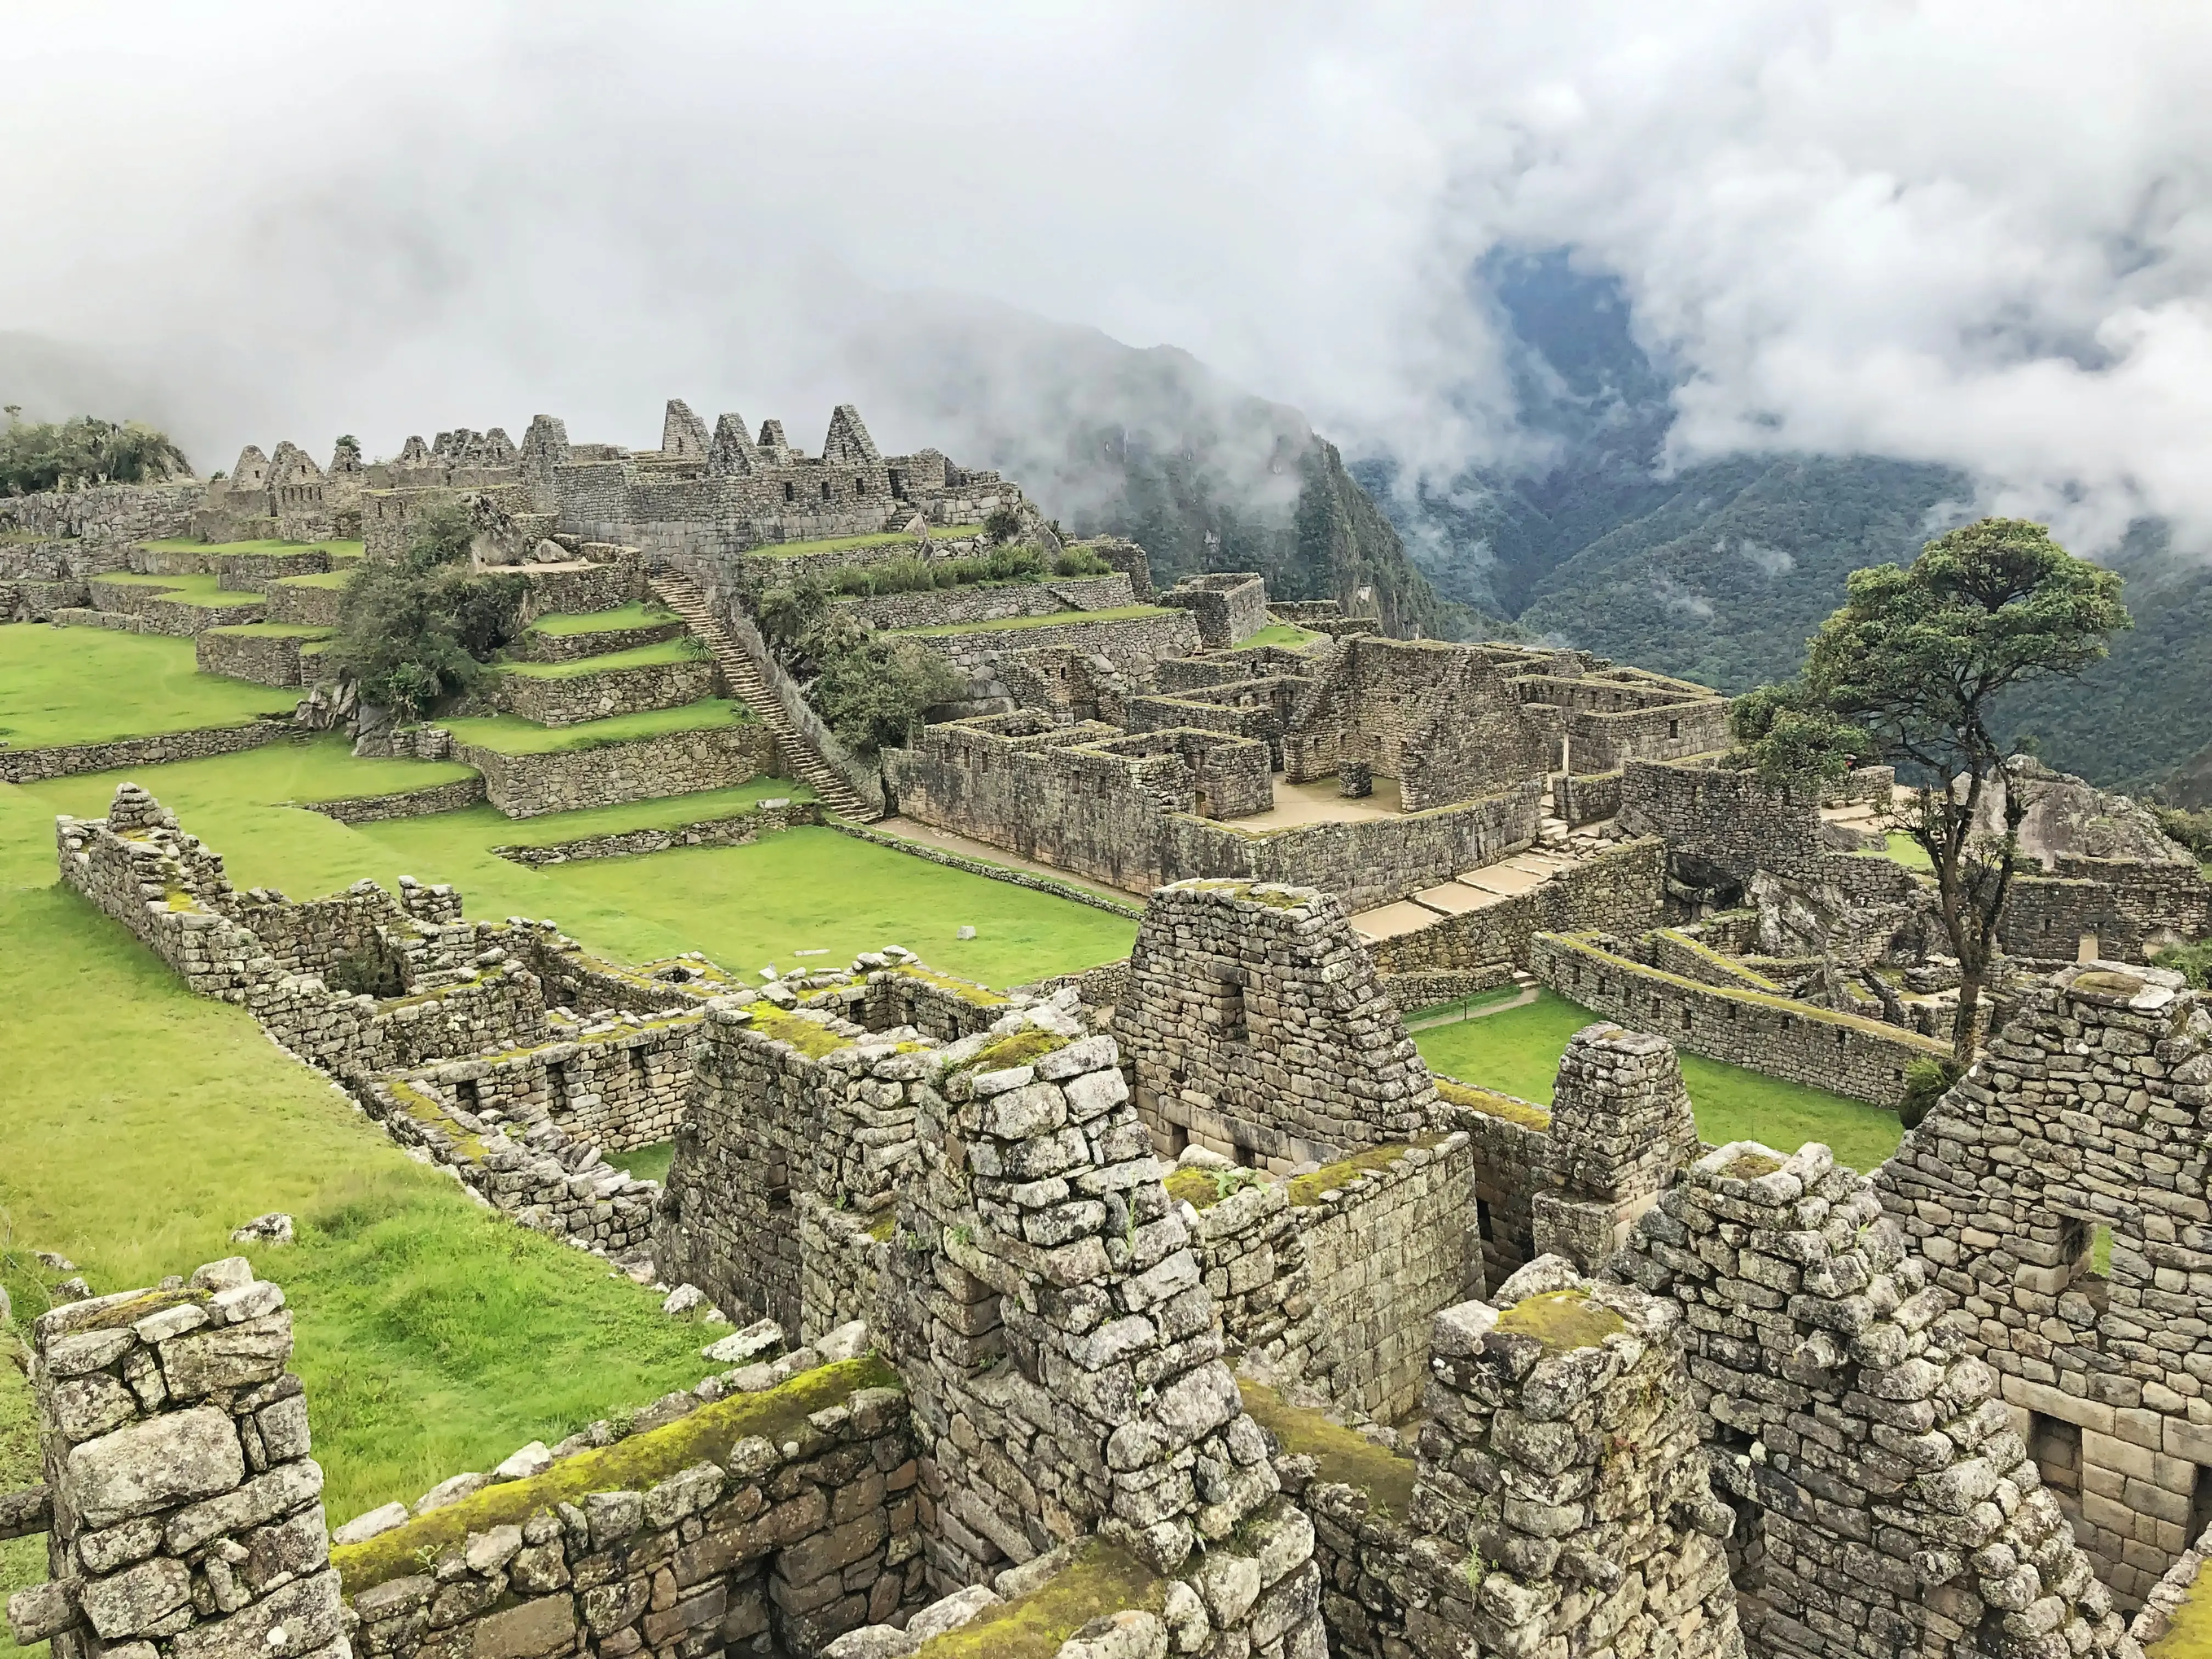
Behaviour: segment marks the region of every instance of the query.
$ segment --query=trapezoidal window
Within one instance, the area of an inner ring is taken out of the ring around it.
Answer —
[[[795,483],[786,481],[782,485],[784,501],[787,503],[794,503],[796,497]]]
[[[1218,1036],[1223,1042],[1242,1043],[1249,1042],[1244,988],[1240,981],[1225,975],[1214,980],[1211,1010]]]

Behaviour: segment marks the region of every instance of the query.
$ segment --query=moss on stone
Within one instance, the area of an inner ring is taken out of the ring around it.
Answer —
[[[170,1308],[187,1304],[204,1306],[212,1300],[212,1291],[195,1287],[152,1291],[107,1307],[82,1323],[70,1326],[71,1334],[123,1328]]]
[[[987,1045],[957,1069],[972,1073],[999,1071],[1029,1065],[1046,1054],[1067,1046],[1067,1039],[1053,1033],[1034,1028],[998,1038]]]
[[[1224,1168],[1205,1165],[1179,1167],[1162,1183],[1171,1198],[1188,1202],[1200,1212],[1210,1208],[1243,1189],[1257,1184],[1261,1178],[1253,1171],[1239,1167]]]
[[[887,1207],[876,1215],[866,1230],[866,1236],[877,1243],[889,1243],[896,1230],[896,1210]]]
[[[1238,1384],[1246,1412],[1291,1453],[1315,1458],[1318,1480],[1346,1484],[1366,1492],[1376,1514],[1403,1518],[1410,1504],[1416,1477],[1415,1462],[1328,1419],[1320,1412],[1291,1406],[1266,1384],[1239,1377]]]
[[[1723,1177],[1742,1181],[1754,1180],[1779,1170],[1783,1168],[1783,1160],[1765,1154],[1747,1152],[1741,1154],[1717,1172]]]
[[[2166,1632],[2146,1648],[2146,1659],[2212,1659],[2212,1586],[2206,1586],[2202,1571],[2172,1614]]]
[[[1466,1085],[1455,1079],[1439,1076],[1434,1079],[1438,1095],[1451,1104],[1514,1122],[1538,1131],[1547,1132],[1552,1122],[1550,1113],[1540,1106],[1512,1097]]]
[[[756,1436],[780,1445],[793,1437],[810,1415],[841,1403],[862,1389],[902,1389],[896,1370],[879,1356],[871,1355],[805,1371],[770,1391],[738,1395],[707,1406],[669,1425],[558,1461],[548,1472],[532,1480],[496,1484],[460,1502],[440,1508],[365,1542],[332,1549],[331,1559],[348,1597],[419,1569],[418,1551],[434,1554],[498,1525],[516,1524],[564,1502],[574,1504],[591,1492],[644,1490],[702,1461],[724,1462],[737,1443]]]
[[[752,1029],[774,1040],[786,1043],[810,1059],[819,1060],[842,1048],[851,1046],[859,1039],[841,1034],[816,1021],[776,1007],[771,1003],[758,1000],[748,1006]]]
[[[1440,1133],[1419,1137],[1409,1143],[1391,1143],[1365,1150],[1306,1175],[1293,1177],[1289,1184],[1289,1200],[1293,1206],[1310,1207],[1321,1204],[1324,1193],[1341,1188],[1361,1175],[1382,1171],[1413,1147],[1433,1147],[1447,1137]]]
[[[1044,1584],[1027,1595],[990,1607],[973,1620],[922,1644],[915,1659],[1054,1659],[1062,1644],[1091,1620],[1130,1608],[1158,1613],[1164,1607],[1167,1583],[1153,1569],[1119,1546],[1095,1537],[1080,1546],[1067,1565]]]
[[[2137,995],[2145,988],[2146,981],[2133,975],[2105,970],[2094,970],[2078,975],[2069,983],[2069,990],[2128,998]]]
[[[1003,1006],[1007,1000],[1006,996],[988,988],[931,969],[921,963],[908,962],[896,964],[887,971],[933,986],[977,1006]]]
[[[1565,1290],[1525,1297],[1500,1314],[1497,1327],[1498,1331],[1534,1337],[1549,1353],[1597,1346],[1606,1336],[1626,1330],[1626,1322],[1614,1311],[1594,1302],[1579,1291]]]

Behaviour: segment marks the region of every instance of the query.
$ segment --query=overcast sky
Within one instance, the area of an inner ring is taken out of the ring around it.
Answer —
[[[1243,387],[1297,405],[1352,450],[1385,447],[1432,468],[1513,453],[1512,409],[1467,270],[1491,246],[1573,246],[1582,264],[1620,276],[1644,334],[1687,370],[1674,441],[1686,454],[1753,446],[1875,452],[1967,466],[1996,504],[2063,514],[2087,533],[2148,508],[2212,532],[2212,9],[2199,3],[1502,3],[945,5],[814,0],[768,6],[36,4],[0,3],[0,329],[107,343],[215,466],[240,441],[295,437],[320,454],[341,428],[389,451],[408,433],[565,414],[573,436],[652,443],[663,397],[785,418],[803,444],[897,338],[904,294],[974,295],[1141,344],[1180,344]],[[874,416],[888,446],[930,441],[893,409]]]

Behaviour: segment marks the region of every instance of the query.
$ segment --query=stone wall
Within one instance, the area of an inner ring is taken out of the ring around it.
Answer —
[[[1267,596],[1263,579],[1256,573],[1210,573],[1188,576],[1159,597],[1159,604],[1191,611],[1202,647],[1207,650],[1231,649],[1269,624]]]
[[[538,1474],[494,1484],[331,1553],[344,1580],[349,1627],[361,1659],[545,1659],[562,1653],[616,1659],[642,1653],[764,1652],[811,1656],[843,1632],[914,1610],[927,1599],[921,1583],[913,1445],[896,1374],[878,1359],[858,1358],[800,1372],[757,1392],[723,1393],[721,1378],[648,1408],[655,1424],[602,1449],[577,1451]]]
[[[1961,1308],[1953,1345],[1996,1374],[1997,1389],[2046,1469],[2045,1486],[2081,1534],[2100,1575],[2124,1604],[2136,1605],[2190,1541],[2212,1474],[2212,1404],[2200,1373],[2212,1291],[2203,1268],[2212,1237],[2203,1174],[2212,1154],[2202,1119],[2212,1099],[2212,1012],[2172,973],[2100,962],[2063,969],[2029,996],[1969,1072],[1875,1175],[1880,1199],[1929,1265],[1930,1279]],[[2109,1237],[2110,1269],[2097,1270],[2100,1237]]]
[[[1533,1199],[1553,1186],[1548,1111],[1538,1105],[1439,1076],[1435,1082],[1450,1125],[1470,1136],[1474,1167],[1474,1219],[1487,1283],[1499,1284],[1534,1257]]]
[[[975,631],[907,635],[941,656],[981,686],[995,684],[992,672],[996,658],[1012,652],[1065,647],[1105,658],[1124,671],[1145,672],[1162,659],[1191,654],[1200,647],[1196,629],[1188,613],[1175,611],[1162,616],[1043,624],[1018,629],[977,628]],[[1002,695],[986,690],[977,696]]]
[[[521,659],[542,662],[569,662],[589,657],[627,651],[682,636],[688,631],[685,623],[673,617],[665,622],[633,627],[565,635],[526,629],[513,648],[514,655]]]
[[[298,735],[288,719],[267,719],[244,726],[206,728],[117,739],[109,742],[21,749],[0,748],[0,783],[28,784],[63,776],[202,758],[255,748]]]
[[[300,803],[303,809],[349,823],[381,822],[462,810],[484,800],[484,786],[481,776],[471,776],[452,782],[398,793]]]
[[[1527,969],[1533,963],[1532,943],[1540,933],[1597,930],[1627,933],[1648,928],[1661,919],[1666,905],[1666,846],[1654,836],[1607,848],[1543,880],[1524,892],[1375,943],[1370,948],[1379,969],[1390,975],[1463,971],[1502,966]]]
[[[2172,943],[2191,943],[2212,934],[2212,890],[2197,862],[2098,859],[2063,854],[2056,857],[2054,875],[2016,875],[2008,891],[1999,933],[2004,951],[2023,957],[2063,960],[2075,956],[2079,939],[2094,938],[2096,955],[2112,960],[2143,961],[2151,951]]]
[[[77,538],[88,543],[111,544],[181,537],[205,487],[196,481],[149,485],[102,485],[83,489],[0,498],[0,528],[39,537]]]
[[[9,1597],[8,1614],[19,1644],[51,1639],[57,1659],[82,1659],[109,1650],[167,1659],[346,1659],[338,1573],[332,1567],[303,1389],[288,1368],[293,1346],[292,1320],[279,1287],[258,1281],[244,1257],[203,1265],[187,1279],[64,1304],[31,1324],[30,1373],[49,1492],[48,1583]]]
[[[1132,1064],[1139,1115],[1160,1144],[1174,1152],[1190,1142],[1283,1173],[1299,1162],[1328,1163],[1346,1149],[1407,1141],[1428,1128],[1437,1110],[1435,1092],[1396,1007],[1377,988],[1371,963],[1336,898],[1320,891],[1272,884],[1201,880],[1173,884],[1153,894],[1131,956],[1127,988],[1115,1012],[1115,1032]]]
[[[509,817],[528,817],[554,812],[735,787],[772,768],[775,742],[764,725],[747,722],[568,750],[508,755],[465,742],[454,744],[455,756],[483,774],[489,802]]]
[[[545,726],[560,727],[614,716],[685,706],[714,695],[717,674],[714,663],[702,653],[694,660],[603,670],[556,678],[518,672],[499,673],[492,683],[492,701],[498,710]]]
[[[1586,1272],[1598,1272],[1627,1240],[1629,1225],[1654,1203],[1677,1169],[1696,1155],[1701,1144],[1674,1051],[1664,1037],[1592,1024],[1571,1037],[1559,1064],[1547,1146],[1547,1171],[1557,1187],[1534,1194],[1532,1210],[1533,1245],[1537,1255],[1558,1255]]]
[[[816,825],[823,822],[823,811],[818,801],[767,801],[730,817],[697,821],[672,828],[631,830],[536,846],[510,845],[489,848],[495,855],[532,868],[570,861],[640,855],[686,847],[745,845],[796,824]]]
[[[1556,815],[1572,828],[1614,818],[1621,810],[1624,772],[1615,771],[1585,775],[1556,774],[1552,780]]]
[[[1131,606],[1139,603],[1127,575],[1118,573],[1109,576],[1083,578],[1044,578],[1031,581],[979,584],[851,598],[838,601],[839,608],[868,627],[884,629],[931,627],[1018,617],[1042,617],[1069,611],[1098,611]]]
[[[1646,966],[1610,945],[1606,937],[1543,934],[1532,945],[1533,971],[1559,994],[1635,1029],[1656,1032],[1708,1057],[1881,1106],[1894,1107],[1904,1097],[1906,1068],[1914,1060],[1947,1058],[1950,1045],[1875,1020],[1761,994],[1707,985]]]
[[[338,625],[343,594],[342,588],[280,580],[268,583],[262,590],[266,620],[287,624],[334,628]]]
[[[1279,1386],[1314,1391],[1349,1419],[1396,1423],[1413,1413],[1427,1376],[1427,1322],[1438,1310],[1483,1291],[1484,1264],[1473,1220],[1476,1160],[1471,1137],[1457,1133],[1424,1137],[1424,1144],[1389,1149],[1393,1155],[1324,1168],[1287,1186],[1262,1182],[1199,1211],[1196,1233],[1207,1287],[1221,1313],[1224,1334],[1243,1355],[1243,1368]]]
[[[195,652],[197,670],[276,687],[295,687],[308,683],[313,676],[303,667],[302,647],[315,641],[315,635],[262,635],[229,627],[204,630],[196,635]]]
[[[2136,1653],[1997,1389],[1997,1374],[1973,1352],[1974,1319],[1883,1213],[1874,1188],[1814,1143],[1789,1157],[1746,1141],[1699,1158],[1642,1218],[1617,1269],[1651,1292],[1679,1301],[1698,1401],[1711,1420],[1714,1474],[1736,1501],[1732,1555],[1758,1650],[1808,1659],[2065,1652],[2083,1656]]]

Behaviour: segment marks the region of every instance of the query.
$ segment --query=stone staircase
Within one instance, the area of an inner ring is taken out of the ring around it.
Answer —
[[[768,727],[784,761],[832,812],[853,821],[869,822],[882,817],[821,755],[790,719],[751,657],[733,641],[696,582],[680,574],[662,572],[651,578],[651,591],[706,645],[732,696],[746,704]]]

